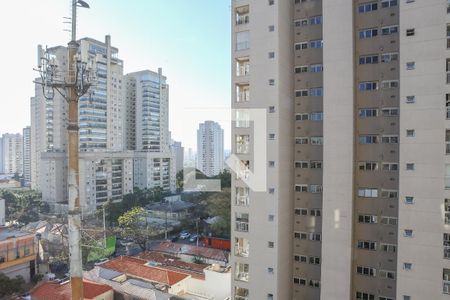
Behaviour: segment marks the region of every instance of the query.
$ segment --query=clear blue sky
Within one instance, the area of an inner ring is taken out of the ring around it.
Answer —
[[[224,120],[218,120],[225,128],[225,146],[229,147],[229,130],[227,120],[229,113],[223,113],[221,109],[230,107],[230,0],[86,0],[92,9],[79,9],[78,38],[88,36],[102,41],[107,33],[111,35],[113,45],[119,49],[119,56],[125,62],[125,73],[146,69],[155,70],[162,67],[170,85],[170,128],[175,139],[180,140],[188,147],[195,148],[197,123],[217,115],[223,116]],[[70,16],[70,0],[14,0],[3,6],[0,12],[0,32],[2,39],[0,50],[3,64],[0,83],[1,92],[0,103],[0,133],[11,132],[18,132],[30,122],[29,99],[34,93],[33,79],[38,74],[31,70],[36,64],[36,47],[39,43],[50,46],[67,44],[71,33],[64,32],[63,16]],[[215,108],[216,114],[209,112],[209,108]]]

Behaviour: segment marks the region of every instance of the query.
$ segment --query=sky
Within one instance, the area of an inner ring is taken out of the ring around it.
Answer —
[[[229,114],[231,88],[230,83],[231,72],[230,53],[231,44],[230,33],[231,27],[230,0],[85,0],[92,7],[88,9],[78,8],[77,38],[89,37],[104,41],[105,35],[111,35],[112,45],[119,49],[119,56],[124,62],[124,73],[148,69],[156,71],[161,66],[170,86],[169,96],[170,108],[170,128],[173,139],[181,141],[186,148],[196,148],[196,131],[200,122],[211,119],[219,122],[225,131],[225,148],[230,148],[230,135]],[[70,32],[63,31],[70,28],[70,24],[63,24],[63,17],[71,17],[71,0],[15,0],[3,5],[0,11],[0,35],[2,39],[0,50],[3,72],[0,73],[0,134],[21,132],[22,128],[30,124],[30,99],[34,94],[33,80],[39,74],[33,70],[37,64],[37,44],[51,46],[66,45],[70,38]]]

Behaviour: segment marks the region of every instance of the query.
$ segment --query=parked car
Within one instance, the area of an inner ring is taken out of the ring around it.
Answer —
[[[96,266],[98,266],[110,260],[107,258],[103,258],[98,260],[93,264]]]
[[[179,236],[180,239],[188,239],[190,237],[190,233],[188,232],[181,232]]]
[[[189,240],[191,242],[195,242],[200,239],[200,235],[196,234],[193,234]]]

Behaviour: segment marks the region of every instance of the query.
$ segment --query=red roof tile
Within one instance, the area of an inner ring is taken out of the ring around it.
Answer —
[[[175,271],[165,269],[146,265],[147,261],[142,259],[132,257],[124,256],[109,261],[101,265],[102,268],[110,269],[119,272],[124,273],[128,275],[150,281],[156,283],[164,284],[172,286],[173,285],[188,277],[189,275]]]
[[[32,289],[31,293],[32,299],[37,300],[71,300],[71,289],[70,282],[68,281],[63,283],[45,282],[39,285]],[[84,299],[93,299],[113,289],[110,286],[89,281],[83,280]]]

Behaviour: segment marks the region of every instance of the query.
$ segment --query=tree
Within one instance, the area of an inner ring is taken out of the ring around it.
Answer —
[[[13,295],[14,294],[23,293],[24,291],[23,284],[24,286],[25,282],[22,276],[18,276],[15,278],[11,279],[4,274],[0,272],[0,298]]]
[[[33,190],[21,191],[16,191],[12,192],[7,190],[0,190],[0,197],[5,199],[6,203],[6,212],[7,220],[11,222],[16,222],[22,225],[39,220],[39,213],[43,211],[48,208],[42,201],[41,193]]]
[[[122,234],[124,238],[128,239],[132,239],[142,250],[146,250],[146,242],[158,234],[154,229],[148,227],[146,220],[146,211],[141,207],[135,207],[130,210],[126,212],[118,218],[118,222],[123,231]]]
[[[211,226],[212,233],[216,236],[223,237],[229,237],[230,233],[231,225],[231,197],[229,189],[226,189],[219,193],[214,193],[209,196],[206,200],[206,205],[207,211],[210,216],[218,217],[218,220],[213,224]]]

